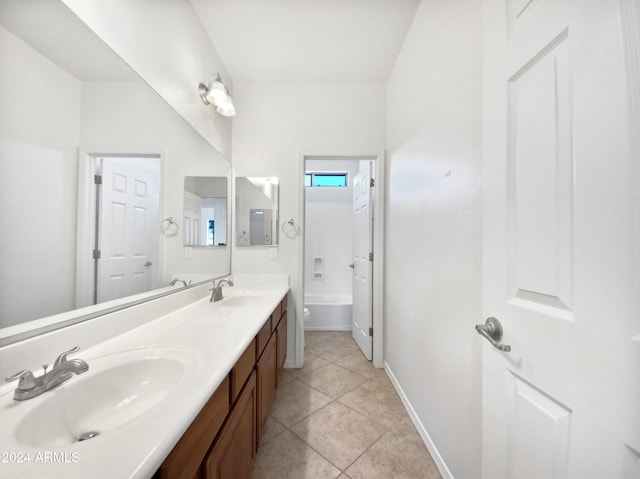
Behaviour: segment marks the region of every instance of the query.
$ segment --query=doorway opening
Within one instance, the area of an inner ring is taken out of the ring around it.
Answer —
[[[351,336],[366,358],[378,367],[382,367],[382,195],[383,155],[367,156],[303,156],[304,184],[301,203],[304,221],[301,259],[302,267],[302,305],[298,312],[300,331],[296,356],[302,359],[304,355],[304,336],[310,337],[308,354],[312,354],[314,339],[335,338],[339,341]]]

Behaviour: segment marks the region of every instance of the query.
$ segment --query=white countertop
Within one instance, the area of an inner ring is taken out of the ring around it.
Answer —
[[[14,383],[0,387],[0,478],[50,478],[148,478],[152,476],[222,381],[277,305],[288,292],[288,286],[239,280],[233,288],[223,288],[226,299],[212,304],[207,297],[120,335],[74,354],[70,357],[84,359],[89,365],[89,371],[38,397],[24,401],[13,401]],[[60,390],[97,373],[110,355],[145,348],[151,353],[166,348],[187,354],[189,368],[169,395],[148,411],[123,425],[87,441],[63,446],[27,447],[16,439],[14,432],[24,417]],[[257,298],[239,306],[225,305],[227,299],[253,295]]]

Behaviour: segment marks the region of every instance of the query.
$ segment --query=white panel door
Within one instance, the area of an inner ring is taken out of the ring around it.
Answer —
[[[199,196],[186,191],[184,193],[183,223],[184,244],[196,246],[201,245],[206,245],[206,242],[202,242],[202,236],[200,231],[201,227],[201,220],[202,198]]]
[[[353,293],[352,334],[354,339],[368,360],[372,360],[372,336],[370,332],[372,325],[372,278],[373,264],[371,256],[373,251],[373,214],[371,176],[372,162],[367,160],[361,160],[358,174],[353,179],[353,252],[354,256],[353,271]]]
[[[504,327],[501,342],[512,346],[511,352],[501,352],[478,335],[483,344],[483,479],[636,478],[640,437],[640,365],[637,284],[633,231],[634,213],[632,187],[639,174],[633,162],[631,110],[638,107],[638,69],[630,61],[638,52],[637,22],[630,23],[620,7],[637,8],[637,0],[485,0],[484,5],[484,259],[484,315],[497,317]]]
[[[104,158],[102,162],[102,181],[100,209],[99,246],[101,257],[98,263],[98,303],[150,290],[153,284],[153,269],[158,261],[153,257],[154,225],[158,224],[155,211],[157,198],[153,176],[126,165],[126,160],[121,161]]]

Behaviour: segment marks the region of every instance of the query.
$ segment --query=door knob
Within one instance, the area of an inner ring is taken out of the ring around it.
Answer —
[[[352,263],[348,265],[350,266],[349,267],[352,269],[354,269],[355,265],[356,264]]]
[[[150,261],[147,261],[144,265],[145,267],[149,267],[153,265],[154,264]]]
[[[475,328],[478,333],[484,337],[497,349],[506,352],[511,352],[511,346],[498,343],[502,336],[502,326],[496,317],[488,317],[484,324],[476,325]]]

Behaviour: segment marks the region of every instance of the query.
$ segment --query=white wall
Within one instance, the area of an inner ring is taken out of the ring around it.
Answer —
[[[279,223],[291,217],[301,225],[303,176],[302,155],[337,155],[376,154],[385,148],[385,84],[292,84],[262,82],[235,82],[235,96],[237,115],[234,119],[233,132],[233,166],[237,176],[278,176],[280,181]],[[269,250],[261,247],[234,248],[232,269],[235,274],[289,274],[291,279],[293,306],[301,305],[302,292],[299,286],[298,263],[302,239],[289,239],[281,235],[277,260],[269,260]],[[289,341],[288,361],[294,361],[293,341]],[[289,337],[294,338],[295,317],[289,323]]]
[[[3,212],[0,216],[0,231],[12,234],[0,234],[0,328],[70,309],[74,306],[75,263],[77,148],[79,135],[81,83],[6,30],[0,27],[0,184],[0,202],[3,206]],[[42,84],[56,94],[33,94],[42,90]],[[36,292],[37,298],[24,294],[26,286]],[[29,286],[19,278],[31,278]]]
[[[474,325],[483,321],[481,317],[481,95],[481,1],[459,0],[454,2],[421,2],[390,79],[387,88],[388,200],[386,205],[385,292],[385,361],[421,424],[435,456],[453,477],[460,479],[479,477],[481,455],[481,340],[474,330]]]
[[[353,195],[352,182],[359,169],[359,160],[306,160],[306,171],[321,172],[348,172],[348,187],[341,188],[327,187],[305,188],[305,203],[306,207],[305,220],[306,229],[305,242],[305,295],[352,295],[352,270],[348,266],[353,260]],[[324,276],[321,280],[314,277],[314,260],[317,256],[324,259]],[[315,324],[319,318],[312,318]]]
[[[163,202],[160,214],[160,218],[175,217],[182,228],[184,185],[184,176],[227,176],[230,171],[230,164],[218,153],[145,83],[140,82],[87,82],[83,83],[82,124],[80,139],[80,150],[84,153],[116,153],[161,154],[164,159],[164,167],[162,185]],[[230,270],[229,247],[211,248],[193,248],[191,259],[184,259],[183,235],[181,230],[178,235],[166,238],[160,235],[162,258],[161,284],[168,284],[172,274],[189,273],[202,273],[225,274]]]
[[[217,72],[221,74],[223,80],[232,90],[232,84],[220,57],[211,43],[197,17],[189,1],[160,1],[152,2],[124,0],[61,0],[87,25],[220,152],[227,158],[231,158],[231,120],[216,113],[214,108],[205,106],[200,98],[197,87],[200,82],[206,83],[210,76]]]

